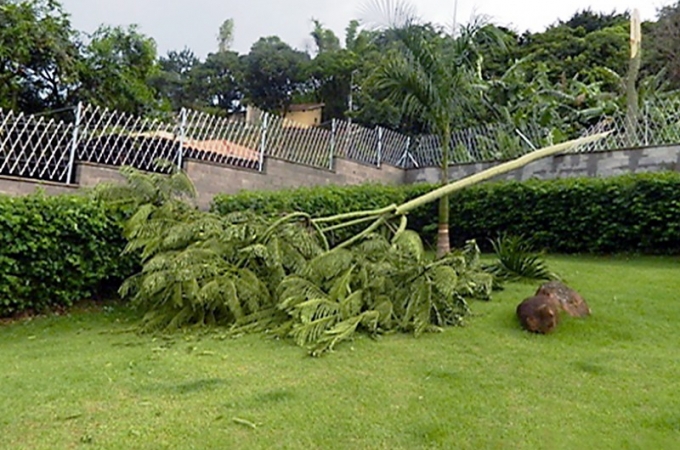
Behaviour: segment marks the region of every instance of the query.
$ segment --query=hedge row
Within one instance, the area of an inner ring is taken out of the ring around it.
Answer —
[[[135,261],[130,258],[121,258],[121,252],[125,245],[120,226],[122,214],[86,198],[77,196],[46,196],[38,194],[22,197],[0,197],[0,317],[27,310],[40,311],[53,307],[68,307],[76,301],[99,295],[110,289],[116,289],[120,280],[132,273],[135,268]]]
[[[603,178],[573,178],[543,181],[533,180],[522,182],[505,181],[484,183],[457,192],[451,196],[451,237],[453,245],[460,246],[468,239],[475,238],[482,247],[488,248],[488,241],[503,232],[532,238],[536,247],[557,253],[606,253],[627,252],[680,254],[680,173],[665,172],[652,174],[640,174]],[[436,186],[419,184],[410,186],[396,187],[375,185],[309,188],[272,192],[246,192],[235,195],[221,195],[214,198],[213,209],[220,213],[250,209],[266,214],[279,214],[296,210],[307,212],[316,216],[325,216],[349,211],[375,208],[415,198]],[[436,227],[437,204],[431,204],[414,211],[409,218],[409,227],[418,231],[432,243]]]
[[[490,239],[503,232],[530,237],[539,248],[561,253],[599,253],[628,252],[680,254],[680,173],[632,175],[600,179],[580,178],[543,181],[485,183],[455,193],[451,199],[451,236],[453,245],[460,246],[468,239],[475,238],[483,248]],[[31,195],[24,197],[0,197],[0,317],[26,310],[42,310],[48,307],[67,306],[78,300],[100,295],[134,272],[136,260],[119,256],[125,244],[120,227],[122,214],[84,197]],[[236,195],[222,195],[215,198],[212,209],[220,213],[247,210],[273,215],[296,211],[305,211],[315,216],[327,216],[344,212],[377,208],[393,203],[398,204],[427,192],[435,186],[421,184],[399,187],[377,185],[308,188],[274,192],[246,192]],[[409,224],[432,242],[436,225],[436,204],[430,204],[410,213]],[[354,229],[334,238],[344,240]]]

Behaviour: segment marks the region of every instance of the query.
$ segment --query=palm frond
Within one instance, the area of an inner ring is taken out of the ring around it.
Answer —
[[[323,286],[340,275],[345,273],[352,265],[354,261],[354,255],[350,250],[344,249],[337,249],[322,254],[311,260],[302,273],[307,278],[311,280],[317,280]]]
[[[432,268],[429,272],[434,286],[445,298],[449,299],[454,297],[458,290],[458,275],[455,269],[449,266],[443,265],[439,265]]]
[[[374,30],[388,29],[405,26],[418,20],[416,8],[407,0],[368,0],[363,2],[360,8],[360,16],[365,24],[370,28]]]
[[[337,322],[337,316],[333,315],[328,315],[317,319],[304,321],[304,319],[294,324],[290,332],[290,336],[293,338],[297,345],[304,347],[319,342],[326,331],[331,329]]]
[[[423,260],[425,253],[424,245],[419,234],[412,230],[406,230],[395,238],[393,246],[394,250],[399,257],[405,257],[412,261],[419,262]]]
[[[277,292],[278,300],[278,306],[281,310],[288,311],[306,300],[318,298],[328,298],[327,294],[315,283],[298,275],[290,275],[282,281]]]

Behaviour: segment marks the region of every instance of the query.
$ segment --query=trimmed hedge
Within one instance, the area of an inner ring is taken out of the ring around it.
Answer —
[[[42,311],[48,308],[68,307],[77,301],[106,293],[111,288],[116,289],[121,279],[133,273],[136,263],[133,258],[121,258],[121,252],[125,245],[120,226],[123,215],[87,198],[78,196],[47,196],[36,194],[23,197],[12,197],[0,196],[0,316],[6,316],[27,310]]]
[[[609,178],[578,178],[541,181],[491,183],[458,193],[452,201],[451,216],[452,233],[459,233],[463,236],[486,240],[502,232],[530,237],[536,246],[552,252],[567,253],[614,253],[627,252],[680,254],[680,173],[666,172],[664,173],[627,175]]]
[[[451,196],[451,236],[453,245],[461,247],[467,239],[475,238],[482,248],[488,249],[488,240],[503,232],[532,238],[537,247],[556,253],[604,253],[627,252],[680,254],[680,173],[668,172],[603,178],[575,178],[545,181],[509,182],[490,182],[462,190]],[[39,194],[23,197],[0,197],[0,317],[27,310],[39,311],[52,307],[68,307],[75,301],[105,294],[108,290],[117,288],[120,281],[135,272],[137,261],[131,257],[121,257],[125,242],[121,232],[123,213],[81,196],[46,196]],[[307,188],[273,192],[246,192],[236,195],[219,195],[213,201],[213,210],[223,214],[247,209],[268,215],[277,215],[298,210],[318,217],[403,203],[433,189],[433,185],[422,184],[398,187],[369,184],[364,186]],[[411,212],[408,225],[433,243],[436,226],[437,204],[433,203]],[[360,227],[335,236],[335,240],[346,239]]]
[[[680,172],[626,175],[606,178],[571,178],[554,180],[504,181],[483,183],[454,193],[451,197],[451,244],[461,247],[467,239],[476,239],[481,247],[488,249],[488,241],[503,232],[531,238],[535,246],[556,253],[608,253],[627,252],[680,254]],[[246,209],[270,215],[300,210],[318,217],[356,210],[376,208],[414,198],[434,188],[434,185],[420,184],[400,187],[369,185],[347,187],[319,187],[270,192],[246,192],[235,195],[219,195],[213,201],[213,210],[223,214]],[[426,239],[433,243],[436,228],[437,206],[435,202],[410,213],[409,227],[421,233]]]

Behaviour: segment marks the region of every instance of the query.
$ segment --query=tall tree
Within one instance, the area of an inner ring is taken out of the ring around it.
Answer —
[[[53,0],[31,0],[19,2],[4,0],[0,2],[0,107],[21,110],[29,113],[61,108],[70,104],[73,91],[77,85],[80,56],[76,33],[71,26],[68,15],[64,12],[60,3]]]
[[[645,61],[653,67],[652,73],[655,73],[665,68],[667,76],[674,87],[680,87],[680,46],[677,45],[680,41],[680,1],[663,7],[659,9],[657,14],[658,18],[657,23],[651,26],[649,44],[643,48],[643,52],[646,54]]]
[[[230,50],[233,43],[234,37],[234,20],[230,18],[225,20],[222,24],[219,29],[218,36],[218,52],[225,52]]]
[[[183,107],[193,106],[196,101],[196,93],[191,89],[194,70],[200,64],[200,60],[196,56],[190,49],[186,48],[180,51],[169,51],[166,56],[159,59],[159,71],[151,80],[151,85],[159,92],[160,96],[168,100],[173,110],[177,110]]]
[[[308,98],[311,101],[321,102],[325,104],[324,113],[324,120],[344,118],[348,110],[348,100],[353,78],[353,73],[359,66],[360,62],[358,57],[351,49],[343,49],[340,45],[340,41],[333,31],[325,28],[319,21],[313,20],[314,28],[311,35],[316,45],[316,56],[307,66],[306,77],[311,88]]]
[[[595,13],[588,9],[577,13],[565,21],[560,21],[541,32],[534,33],[526,32],[518,36],[515,44],[506,40],[511,47],[513,59],[531,58],[534,63],[527,65],[528,70],[536,74],[539,64],[544,63],[548,71],[549,79],[554,83],[577,76],[590,82],[599,81],[610,82],[600,68],[607,68],[622,76],[626,74],[628,59],[627,51],[628,43],[628,13]],[[494,76],[500,76],[514,61],[510,60],[506,67],[495,71]],[[490,60],[498,60],[493,56]]]
[[[240,103],[243,98],[243,61],[236,52],[227,51],[209,54],[205,61],[192,69],[189,90],[197,101],[196,106],[203,108],[216,108],[220,114],[230,114],[240,109]]]
[[[262,37],[251,48],[250,52],[243,58],[245,82],[244,86],[248,100],[262,109],[273,111],[285,111],[292,101],[295,95],[303,90],[306,81],[305,76],[306,65],[310,59],[308,54],[294,49],[277,36]]]
[[[320,21],[313,19],[314,28],[311,34],[316,46],[316,50],[318,54],[329,52],[335,52],[341,50],[340,41],[333,31],[324,27]]]
[[[400,47],[389,54],[387,58],[371,77],[373,81],[379,89],[386,91],[393,102],[402,106],[403,111],[406,115],[424,120],[440,140],[442,149],[441,176],[442,184],[448,184],[449,155],[452,151],[451,145],[452,131],[459,117],[464,116],[476,104],[474,89],[475,81],[478,76],[478,66],[477,49],[473,38],[478,30],[469,29],[456,39],[430,27],[408,22],[405,26],[391,29],[393,33],[398,36]],[[443,196],[439,203],[437,246],[437,256],[441,257],[450,251],[449,232],[449,196]]]
[[[608,13],[594,12],[590,7],[582,10],[577,11],[572,17],[565,21],[560,21],[561,24],[573,29],[582,28],[586,33],[590,33],[607,28],[619,26],[626,23],[630,20],[630,16],[628,12],[618,13],[615,11]]]
[[[98,105],[110,107],[125,112],[141,114],[157,110],[162,105],[155,89],[151,86],[153,78],[158,72],[156,45],[154,40],[140,33],[137,26],[133,25],[126,28],[103,26],[95,31],[85,52],[86,59],[81,75],[82,86],[79,94],[82,99]]]

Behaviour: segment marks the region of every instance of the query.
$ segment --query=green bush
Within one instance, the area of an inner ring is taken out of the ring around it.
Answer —
[[[117,288],[120,281],[134,272],[136,263],[133,258],[120,256],[126,243],[121,232],[122,213],[80,196],[47,196],[39,194],[22,197],[12,197],[0,196],[0,317],[27,310],[40,311],[53,307],[67,307],[76,301],[103,294],[110,288]]]
[[[603,178],[572,178],[543,181],[539,180],[486,182],[454,193],[451,197],[450,234],[453,246],[460,247],[469,239],[475,239],[484,250],[491,250],[490,241],[503,234],[529,237],[535,247],[558,253],[612,253],[617,252],[680,253],[680,174],[672,172],[640,174]],[[396,187],[375,185],[309,188],[270,192],[246,192],[235,195],[221,195],[214,198],[213,209],[221,214],[245,210],[272,215],[299,210],[319,217],[357,210],[371,209],[412,199],[436,187],[428,183]],[[409,228],[418,231],[430,244],[434,241],[438,205],[434,202],[409,214]],[[335,239],[344,239],[358,230],[352,228]]]
[[[654,253],[680,253],[680,173],[664,173],[627,175],[608,178],[577,178],[546,181],[508,182],[489,183],[459,192],[451,200],[451,232],[456,244],[473,237],[482,243],[503,233],[531,238],[533,245],[551,252],[566,253],[606,253],[629,252]]]

